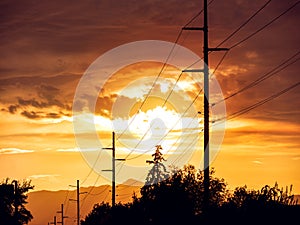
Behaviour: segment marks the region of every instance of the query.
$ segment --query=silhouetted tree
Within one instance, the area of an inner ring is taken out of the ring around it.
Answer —
[[[153,160],[147,160],[146,162],[150,164],[154,164],[153,166],[149,172],[146,178],[145,186],[150,186],[158,183],[168,178],[169,174],[166,169],[166,168],[162,162],[166,160],[163,158],[163,154],[159,151],[162,150],[162,149],[161,145],[156,145],[156,150],[154,154],[152,154],[153,158]]]
[[[186,222],[193,223],[196,218],[196,216],[202,214],[204,187],[204,175],[203,171],[196,170],[194,166],[189,165],[180,170],[173,170],[168,178],[158,183],[150,185],[146,185],[141,188],[141,198],[139,199],[140,209],[144,208],[143,214],[147,217],[148,224],[178,224]],[[210,179],[210,191],[210,203],[211,207],[215,206],[216,207],[221,205],[226,199],[227,195],[226,184],[224,180],[214,177],[214,170],[211,170]]]
[[[189,165],[179,170],[171,170],[168,174],[167,178],[157,183],[152,183],[141,188],[141,197],[133,196],[133,202],[125,204],[118,203],[113,209],[106,202],[99,205],[95,205],[93,210],[85,219],[81,225],[112,225],[116,224],[147,225],[160,225],[164,224],[177,225],[187,224],[191,225],[196,224],[290,224],[297,219],[300,214],[300,206],[296,204],[291,193],[292,189],[279,189],[277,182],[273,188],[267,185],[260,190],[248,190],[246,186],[237,188],[230,194],[223,179],[215,177],[213,168],[210,173],[210,196],[209,209],[203,213],[204,175],[203,171],[198,171],[193,165]]]
[[[110,221],[112,217],[111,212],[111,206],[107,203],[102,202],[101,204],[95,204],[91,212],[86,216],[85,220],[81,221],[81,225],[92,225],[105,224],[109,224],[108,222]]]
[[[7,225],[18,225],[27,224],[33,217],[31,213],[25,208],[25,204],[27,204],[27,197],[26,193],[35,187],[31,185],[31,181],[23,181],[22,184],[18,181],[10,181],[7,177],[7,179],[3,181],[0,185],[0,224]]]

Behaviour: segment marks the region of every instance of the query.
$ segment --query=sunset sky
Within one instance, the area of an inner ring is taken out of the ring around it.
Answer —
[[[143,180],[149,167],[144,161],[152,158],[157,141],[167,133],[162,145],[167,158],[173,156],[165,163],[179,166],[183,163],[190,163],[199,167],[202,155],[202,114],[196,113],[204,107],[202,94],[183,117],[182,114],[202,88],[198,76],[184,73],[177,84],[168,102],[164,102],[183,68],[178,68],[170,62],[154,86],[150,96],[144,106],[140,107],[162,67],[162,62],[138,62],[119,69],[107,79],[97,99],[93,122],[87,120],[86,127],[94,126],[103,146],[93,146],[83,155],[78,149],[73,124],[73,101],[79,81],[95,60],[112,49],[127,43],[146,40],[157,40],[174,42],[182,27],[202,9],[202,0],[147,0],[107,1],[93,0],[72,2],[68,1],[19,1],[3,0],[0,4],[0,44],[0,127],[0,178],[31,179],[37,190],[54,190],[67,189],[70,184],[75,185],[78,178],[86,186],[109,184],[109,175],[96,172],[111,166],[110,152],[98,154],[101,147],[110,147],[112,129],[119,137],[126,121],[134,119],[129,128],[134,135],[121,135],[116,144],[118,158],[126,157],[142,138],[141,146],[128,157],[138,157],[125,163],[117,162],[117,181],[123,182],[131,178]],[[216,175],[225,178],[231,188],[246,184],[252,188],[259,188],[266,184],[272,185],[277,181],[282,186],[293,184],[295,193],[300,194],[300,114],[300,87],[298,86],[274,100],[226,122],[225,134],[219,151],[211,165],[216,171]],[[224,97],[229,96],[273,69],[298,52],[300,48],[300,34],[299,30],[300,4],[248,40],[230,50],[214,76]],[[267,0],[231,0],[225,1],[215,0],[209,7],[209,46],[215,47],[265,4]],[[298,54],[285,69],[255,86],[221,103],[225,107],[227,116],[273,95],[299,82],[299,65]],[[296,0],[272,0],[251,22],[220,47],[230,47],[257,30],[295,4]],[[202,57],[202,32],[184,31],[178,40],[179,44]],[[209,67],[213,73],[224,52],[214,52],[209,55]],[[202,26],[202,14],[190,24],[193,26]],[[178,52],[173,51],[172,58],[185,61]],[[112,60],[110,67],[116,67],[122,62]],[[96,82],[91,89],[98,87]],[[91,171],[91,164],[96,171]]]

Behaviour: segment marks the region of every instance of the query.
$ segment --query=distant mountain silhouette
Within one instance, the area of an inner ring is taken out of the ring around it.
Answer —
[[[46,224],[49,222],[53,221],[53,216],[56,215],[57,217],[57,221],[60,221],[60,214],[55,213],[60,210],[61,204],[66,201],[65,208],[66,214],[64,214],[70,218],[64,220],[67,221],[73,221],[76,217],[76,202],[67,200],[70,199],[76,199],[76,190],[69,191],[65,190],[55,191],[50,191],[45,190],[41,191],[36,191],[28,193],[28,208],[31,212],[34,218],[28,225],[37,225]],[[81,218],[83,218],[91,211],[95,203],[101,203],[105,198],[107,203],[111,201],[111,186],[107,185],[102,186],[94,187],[84,187],[80,188],[80,192],[85,192],[92,193],[88,195],[84,194],[80,196],[82,206],[81,209]],[[137,181],[133,179],[130,179],[121,184],[117,186],[117,194],[116,201],[125,203],[132,200],[132,196],[134,192],[139,195],[140,188],[144,183]]]
[[[141,187],[145,184],[142,182],[138,181],[134,179],[129,179],[125,181],[122,185],[135,186]]]

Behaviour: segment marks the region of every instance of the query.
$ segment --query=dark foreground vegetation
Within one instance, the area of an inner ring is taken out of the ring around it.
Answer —
[[[0,183],[0,225],[20,225],[27,224],[33,217],[29,210],[27,210],[25,206],[27,203],[27,195],[26,193],[34,188],[34,186],[32,186],[30,181],[26,181],[20,182],[15,180],[11,181],[8,177],[7,179]]]
[[[94,205],[93,210],[81,221],[81,225],[114,225],[118,224],[141,225],[177,225],[220,224],[224,225],[229,224],[273,224],[299,224],[300,207],[294,199],[292,192],[292,187],[284,189],[279,187],[276,183],[273,187],[267,185],[258,190],[250,190],[246,186],[238,187],[231,193],[228,189],[226,183],[223,179],[215,177],[213,169],[210,174],[210,192],[209,205],[208,209],[204,209],[203,205],[204,187],[204,176],[203,171],[198,171],[192,166],[187,166],[182,169],[177,171],[167,172],[162,163],[156,162],[147,177],[145,185],[141,188],[139,197],[133,193],[133,202],[124,204],[119,203],[114,207],[104,202]],[[33,188],[29,181],[11,181],[7,179],[0,183],[0,225],[20,225],[27,224],[33,217],[30,212],[26,209],[27,197],[26,193]]]
[[[266,185],[260,190],[249,190],[246,186],[242,187],[237,187],[232,193],[230,193],[224,180],[214,176],[214,170],[210,175],[210,192],[209,209],[204,211],[203,207],[204,179],[202,171],[198,171],[192,166],[187,166],[183,169],[172,173],[167,179],[163,180],[167,174],[165,170],[161,170],[158,163],[149,173],[146,183],[140,190],[141,196],[137,197],[134,193],[132,203],[118,204],[113,208],[107,203],[96,204],[92,210],[81,223],[83,225],[111,225],[116,224],[149,225],[204,224],[297,224],[299,221],[300,209],[291,192],[291,187],[284,190],[279,188],[276,183],[273,187]]]

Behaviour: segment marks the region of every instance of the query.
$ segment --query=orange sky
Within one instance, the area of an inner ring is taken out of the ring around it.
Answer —
[[[77,149],[72,122],[72,112],[73,100],[77,84],[89,65],[99,56],[112,49],[128,42],[153,39],[174,42],[181,28],[201,7],[201,1],[187,0],[183,5],[181,1],[152,1],[118,1],[118,5],[107,1],[83,1],[70,5],[68,1],[60,1],[60,3],[27,1],[15,3],[10,1],[1,1],[1,22],[0,101],[0,178],[31,179],[37,190],[46,189],[50,190],[67,189],[69,184],[75,184],[77,179],[84,180],[83,186],[106,184],[110,182],[106,177],[96,180],[98,175],[94,172],[90,173],[90,167]],[[224,139],[219,152],[212,164],[218,176],[223,177],[231,187],[246,184],[250,187],[259,188],[265,184],[274,184],[276,180],[280,186],[293,184],[295,193],[300,193],[299,110],[299,86],[289,92],[250,112],[227,122]],[[297,29],[299,18],[299,5],[279,20],[246,42],[230,51],[215,75],[221,87],[224,96],[230,95],[278,65],[298,51],[300,33]],[[109,146],[110,140],[112,107],[116,99],[122,97],[121,104],[117,107],[133,104],[130,116],[136,110],[138,97],[143,97],[151,86],[151,82],[161,67],[160,63],[137,64],[123,70],[111,77],[97,101],[96,127],[103,144]],[[253,1],[232,0],[228,1],[215,1],[210,7],[210,45],[215,46],[227,36],[266,2],[259,0]],[[249,90],[225,101],[228,115],[270,96],[299,81],[299,61]],[[159,108],[162,102],[161,98],[152,98],[145,107],[140,121],[146,124],[159,113],[164,121],[174,121],[177,115],[171,104],[186,104],[180,97],[185,96],[192,99],[198,89],[186,75],[181,81],[181,89],[177,91],[177,97],[164,109]],[[246,27],[223,46],[228,47],[262,26],[297,1],[274,1]],[[179,40],[180,44],[201,55],[202,43],[201,35],[197,33],[184,33]],[[164,97],[169,89],[163,81],[175,82],[174,68],[169,67],[155,87],[156,94]],[[131,177],[140,178],[141,174],[131,170],[120,172],[117,178],[120,183]],[[194,156],[189,163],[197,164],[201,159],[202,140],[200,136]],[[212,53],[210,57],[210,68],[214,70],[223,53]],[[134,160],[131,164],[142,166],[151,153]],[[164,147],[166,151],[177,136],[170,136]],[[134,83],[127,95],[119,93],[133,81]],[[105,154],[101,160],[109,166],[109,155]],[[129,152],[123,152],[121,143],[117,143],[121,157]],[[195,110],[202,107],[200,97],[195,104]],[[201,114],[196,118],[201,128]],[[202,22],[198,18],[193,25],[198,25]],[[137,134],[136,138],[141,138],[141,134]]]

